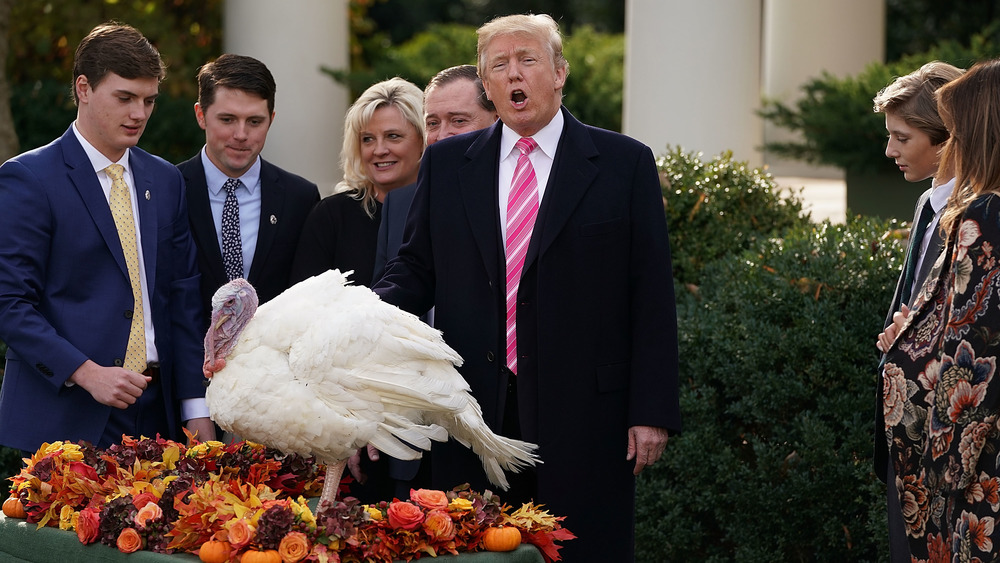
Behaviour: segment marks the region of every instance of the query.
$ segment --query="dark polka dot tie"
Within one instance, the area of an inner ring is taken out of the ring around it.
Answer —
[[[240,180],[231,178],[227,180],[224,186],[227,195],[224,203],[221,226],[223,259],[227,276],[231,280],[243,277],[243,262],[239,215],[239,206],[235,191],[241,184]]]

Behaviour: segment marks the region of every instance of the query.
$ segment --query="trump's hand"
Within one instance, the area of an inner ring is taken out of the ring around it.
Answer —
[[[379,458],[379,450],[369,443],[365,448],[358,449],[348,460],[348,468],[352,476],[358,483],[363,484],[367,481],[367,476],[364,472],[361,466],[362,460],[361,456],[363,451],[367,453],[368,459],[376,462]]]
[[[663,428],[647,426],[632,426],[628,432],[628,447],[627,460],[636,459],[633,475],[639,475],[643,469],[652,465],[659,459],[668,441],[668,431]]]

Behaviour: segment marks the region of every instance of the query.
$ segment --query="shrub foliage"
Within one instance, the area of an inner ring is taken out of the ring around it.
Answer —
[[[677,198],[675,186],[664,186],[677,262],[677,273],[700,282],[677,286],[683,433],[671,439],[663,458],[640,477],[637,519],[637,560],[657,561],[875,561],[885,550],[884,489],[872,472],[873,407],[878,356],[874,345],[901,263],[903,247],[893,223],[857,217],[844,225],[805,222],[760,224],[752,237],[731,243],[743,229],[732,225],[761,202],[741,206],[739,193],[760,181],[757,171],[736,168],[727,179],[701,185],[706,200],[723,199],[730,205],[726,213],[711,213],[703,224],[684,223],[702,197]],[[695,247],[684,241],[688,224],[697,236],[719,239],[702,268],[688,255]]]
[[[795,193],[783,198],[771,175],[751,167],[745,162],[733,160],[731,152],[726,152],[707,161],[701,159],[701,153],[688,153],[679,147],[667,147],[667,152],[658,159],[670,235],[674,276],[679,282],[698,284],[702,268],[708,263],[751,247],[761,240],[771,237],[792,226],[808,223],[808,217],[802,215],[802,203]]]

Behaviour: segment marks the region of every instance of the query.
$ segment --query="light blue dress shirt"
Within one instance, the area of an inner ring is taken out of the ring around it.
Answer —
[[[243,277],[247,279],[254,258],[261,214],[261,183],[260,179],[261,161],[259,155],[253,165],[239,179],[242,185],[235,191],[239,205],[240,229],[243,259]],[[209,198],[215,230],[220,250],[222,249],[221,228],[223,209],[226,196],[224,184],[230,178],[217,168],[208,157],[204,146],[200,154],[205,172]]]

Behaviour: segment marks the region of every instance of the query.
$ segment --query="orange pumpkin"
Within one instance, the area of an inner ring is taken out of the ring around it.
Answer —
[[[281,558],[277,550],[273,550],[259,551],[254,550],[244,552],[240,561],[242,563],[281,563]]]
[[[521,541],[521,534],[518,528],[511,526],[489,527],[484,534],[483,539],[483,544],[486,549],[490,551],[511,551],[517,548]]]
[[[211,540],[202,544],[199,550],[199,557],[202,562],[207,563],[226,563],[230,558],[231,546],[229,542],[223,541]]]
[[[14,496],[11,496],[5,500],[2,506],[3,514],[8,517],[22,519],[26,518],[26,512],[18,497]]]

